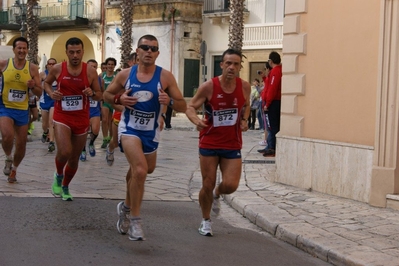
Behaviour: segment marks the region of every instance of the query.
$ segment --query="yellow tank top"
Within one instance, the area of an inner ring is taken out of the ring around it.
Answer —
[[[21,69],[16,69],[14,65],[13,58],[10,58],[6,68],[3,74],[3,85],[2,100],[5,106],[5,107],[14,109],[23,110],[27,110],[28,108],[29,93],[28,92],[27,81],[32,79],[29,68],[29,61],[26,61],[25,66]]]

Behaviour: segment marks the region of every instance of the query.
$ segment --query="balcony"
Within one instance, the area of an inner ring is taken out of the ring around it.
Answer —
[[[57,2],[43,3],[41,11],[39,29],[42,30],[56,29],[65,28],[73,26],[84,26],[89,24],[89,20],[97,22],[100,21],[101,14],[98,7],[95,6],[92,1],[76,0],[69,3],[61,2]],[[20,26],[17,22],[11,8],[7,10],[0,10],[0,29],[18,30]]]
[[[229,7],[230,3],[230,0],[206,0],[204,1],[203,10],[203,15],[204,17],[208,17],[210,20],[211,24],[218,25],[223,24],[227,24],[229,23],[230,13]],[[248,17],[249,13],[247,9],[248,5],[248,0],[244,0],[244,4],[246,8],[244,12],[244,17]]]
[[[243,48],[244,50],[259,49],[273,49],[282,48],[283,32],[283,23],[274,23],[272,24],[256,24],[244,25],[244,33]]]

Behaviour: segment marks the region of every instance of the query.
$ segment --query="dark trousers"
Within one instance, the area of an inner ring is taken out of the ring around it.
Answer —
[[[251,109],[250,111],[250,115],[248,119],[248,128],[250,129],[254,129],[256,120],[256,113],[257,109]]]
[[[171,119],[173,110],[172,108],[168,106],[167,109],[165,123],[165,128],[171,128]]]
[[[271,149],[275,150],[276,146],[276,134],[279,132],[280,128],[280,123],[281,105],[281,101],[279,100],[274,100],[276,101],[272,101],[272,102],[268,109],[268,113],[270,124],[270,129],[268,129],[267,146],[268,149]]]

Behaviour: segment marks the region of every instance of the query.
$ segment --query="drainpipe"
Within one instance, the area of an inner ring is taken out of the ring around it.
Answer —
[[[104,58],[105,40],[105,5],[105,1],[101,1],[101,36],[101,62],[98,64],[102,64],[100,63],[104,62]]]
[[[174,18],[176,10],[174,7],[171,7],[170,11],[171,15],[171,50],[170,67],[170,72],[173,73],[173,68],[174,50],[174,33],[175,27]]]

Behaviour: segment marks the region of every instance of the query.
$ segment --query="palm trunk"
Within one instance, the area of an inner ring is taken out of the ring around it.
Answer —
[[[29,43],[28,60],[33,63],[38,65],[38,44],[39,26],[40,18],[36,16],[33,15],[33,10],[34,6],[38,4],[36,0],[28,0],[27,5],[27,12],[26,16],[27,28],[27,39]]]
[[[229,48],[234,49],[240,51],[242,50],[243,43],[244,23],[244,0],[230,0],[230,5],[229,7],[231,15],[230,19],[229,28]]]
[[[120,49],[121,51],[121,62],[122,66],[123,66],[125,62],[126,64],[129,56],[132,51],[132,35],[133,13],[133,4],[134,0],[124,0],[122,1],[121,10],[121,25],[122,29],[121,40],[121,45]]]

